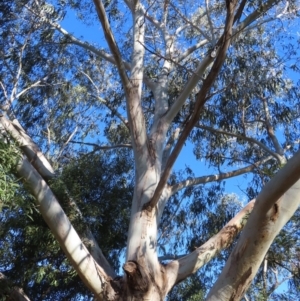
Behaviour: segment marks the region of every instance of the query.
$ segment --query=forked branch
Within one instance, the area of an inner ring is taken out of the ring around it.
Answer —
[[[212,259],[222,250],[228,247],[241,230],[242,230],[246,223],[249,215],[253,208],[255,200],[252,200],[232,219],[223,227],[221,231],[209,239],[208,241],[191,253],[177,260],[170,262],[166,267],[168,275],[173,276],[172,282],[170,283],[172,286],[194,273],[200,268],[207,263]]]
[[[232,32],[232,26],[233,24],[235,7],[237,3],[237,0],[232,1],[228,1],[227,14],[224,32],[222,36],[218,42],[218,53],[215,61],[207,77],[204,81],[201,89],[196,100],[195,108],[191,116],[183,130],[167,162],[166,167],[162,175],[157,187],[151,200],[145,207],[149,210],[151,210],[155,207],[158,202],[169,177],[173,166],[187,138],[194,127],[198,121],[201,112],[204,105],[207,100],[206,96],[214,82],[222,66],[226,56],[227,50],[230,44]]]

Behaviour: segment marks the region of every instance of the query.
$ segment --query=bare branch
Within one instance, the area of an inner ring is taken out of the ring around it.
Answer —
[[[99,150],[106,150],[118,148],[123,148],[121,147],[128,148],[132,148],[132,145],[130,144],[126,144],[108,145],[100,145],[93,143],[83,142],[71,140],[70,139],[69,143],[79,144],[83,145],[92,146],[96,149]]]
[[[110,105],[109,102],[101,97],[93,95],[94,94],[88,94],[91,96],[95,98],[105,105],[108,109],[120,119],[125,126],[129,129],[129,127],[128,123],[119,112]],[[90,76],[85,72],[81,70],[80,72],[85,75],[92,84],[97,92],[98,96],[100,93],[98,86],[94,83],[94,82]]]
[[[32,166],[26,158],[22,158],[19,163],[16,170],[19,177],[23,178],[34,196],[39,209],[43,217],[46,222],[75,269],[80,277],[90,290],[100,299],[104,291],[110,285],[108,277],[103,268],[98,265],[89,252],[83,243],[64,212],[52,191],[36,170]]]
[[[255,205],[246,225],[237,244],[234,248],[221,274],[208,295],[207,301],[220,300],[231,300],[235,297],[237,301],[244,295],[262,262],[271,244],[278,233],[299,207],[300,203],[300,152],[299,150],[276,175],[265,186],[257,198]]]
[[[5,99],[8,100],[8,97],[7,92],[4,85],[3,85],[2,81],[0,81],[0,85],[2,89]]]
[[[176,6],[171,2],[170,1],[170,5],[183,20],[193,28],[197,30],[200,34],[202,34],[204,38],[214,45],[212,42],[211,38],[199,27],[197,26],[191,21],[182,14],[180,10],[178,10]],[[203,14],[206,15],[206,14],[207,13]]]
[[[39,80],[32,84],[27,87],[17,94],[15,97],[18,98],[24,94],[31,89],[38,86],[42,86],[40,84],[47,79],[48,76],[45,76],[45,77],[40,80]]]
[[[20,146],[28,158],[34,166],[38,172],[42,175],[44,179],[52,178],[55,174],[53,168],[40,150],[37,146],[32,140],[24,131],[24,130],[6,118],[4,115],[0,114],[0,122],[4,128],[13,138]]]
[[[190,47],[177,58],[176,59],[175,61],[178,63],[179,63],[188,57],[188,56],[201,47],[205,45],[210,42],[206,39],[205,39]],[[199,75],[198,76],[199,78]]]
[[[210,29],[212,40],[212,44],[215,45],[216,41],[215,35],[214,33],[214,29],[210,16],[209,4],[209,0],[205,0],[206,10],[207,18]]]
[[[165,117],[166,121],[170,123],[174,118],[177,114],[182,106],[197,84],[202,78],[204,73],[214,60],[210,53],[204,57],[199,65],[191,77],[186,84],[183,90],[167,113]],[[235,37],[251,24],[255,21],[276,3],[279,1],[277,0],[270,0],[265,3],[261,4],[259,8],[257,9],[241,22],[233,32],[232,37]],[[209,42],[209,37],[207,39]]]
[[[123,84],[126,94],[129,94],[129,89],[131,86],[131,84],[126,73],[126,68],[121,56],[121,54],[115,40],[109,24],[103,4],[101,0],[93,0],[93,1],[95,5],[100,22],[101,22],[105,37],[111,51],[116,65],[118,69],[121,80]]]
[[[169,139],[166,144],[165,148],[163,152],[162,161],[162,165],[161,170],[163,171],[165,167],[167,161],[171,153],[172,148],[176,140],[178,139],[180,131],[180,128],[177,128],[171,135]]]
[[[208,175],[186,180],[179,183],[175,184],[171,187],[171,195],[172,195],[184,188],[207,183],[215,181],[219,181],[237,176],[247,173],[256,169],[261,165],[274,158],[270,155],[269,157],[242,168],[234,170],[229,172],[213,175]]]
[[[171,172],[172,167],[178,156],[188,136],[195,125],[198,121],[201,111],[204,105],[207,100],[206,97],[220,70],[223,63],[225,59],[228,47],[229,47],[232,33],[232,27],[234,16],[234,12],[237,0],[228,2],[226,22],[224,32],[221,38],[218,43],[219,51],[215,61],[206,79],[204,80],[203,85],[198,95],[196,102],[194,111],[191,116],[181,134],[176,145],[173,150],[171,155],[168,160],[166,167],[163,173],[151,200],[145,207],[151,210],[155,207],[159,200]],[[170,115],[165,117],[169,119]]]
[[[0,113],[0,123],[8,134],[18,143],[28,159],[33,166],[35,171],[39,174],[39,176],[46,180],[54,178],[55,176],[54,170],[49,162],[45,157],[38,147],[26,133],[26,132],[14,123],[11,122],[2,115]],[[115,276],[113,269],[111,268],[103,254],[95,238],[89,228],[87,226],[87,230],[85,234],[88,241],[91,247],[91,252],[93,256],[97,261],[98,264],[101,264],[107,274],[113,277]],[[73,199],[72,205],[76,207],[77,212],[81,212]]]
[[[278,0],[270,0],[266,2],[261,2],[260,6],[252,13],[241,22],[240,22],[238,26],[234,32],[234,35],[236,35],[243,31],[243,30],[255,21],[273,6],[279,2]]]
[[[276,151],[276,152],[282,156],[284,153],[283,149],[280,144],[275,134],[274,129],[271,122],[271,118],[269,110],[267,101],[265,97],[261,97],[261,99],[263,103],[265,115],[266,118],[265,123],[268,135],[271,140]]]
[[[282,161],[282,155],[275,152],[270,149],[262,143],[254,138],[248,137],[244,135],[234,133],[221,130],[210,127],[203,125],[199,125],[196,127],[207,130],[211,132],[228,136],[235,137],[240,139],[257,145],[264,150],[269,154],[273,156],[276,160],[281,163]]]
[[[167,271],[170,281],[168,289],[171,289],[172,286],[194,273],[200,268],[207,263],[212,259],[222,250],[228,247],[241,230],[242,230],[246,223],[249,215],[253,208],[255,200],[252,200],[232,219],[222,228],[222,230],[212,237],[204,244],[188,255],[184,257],[174,261],[170,262],[167,266]]]
[[[56,160],[58,160],[62,154],[67,145],[68,145],[73,137],[77,131],[78,130],[78,126],[76,126],[74,130],[70,135],[66,141],[64,143],[60,151],[56,157]]]
[[[100,50],[87,42],[84,42],[78,39],[66,30],[59,24],[50,20],[50,19],[43,15],[43,20],[48,23],[54,28],[64,35],[72,44],[79,46],[91,52],[97,56],[100,57],[113,64],[117,64],[113,56],[109,54],[104,51]],[[26,6],[25,6],[29,11],[35,15],[35,16],[39,17],[41,16],[30,7]],[[128,63],[128,67],[129,69],[129,65]]]
[[[10,98],[10,105],[12,105],[13,100],[16,98],[17,90],[19,82],[19,79],[21,75],[23,63],[22,64],[23,57],[23,53],[27,45],[27,44],[29,37],[27,37],[24,43],[21,48],[19,55],[19,62],[18,69],[15,78],[14,77],[13,87]]]
[[[182,255],[169,254],[165,254],[165,255],[158,257],[159,261],[174,260],[176,260],[182,258],[186,256],[186,254]]]

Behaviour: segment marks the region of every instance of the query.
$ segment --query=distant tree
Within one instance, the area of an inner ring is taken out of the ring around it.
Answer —
[[[90,298],[93,293],[98,300],[161,300],[174,297],[183,300],[224,300],[290,298],[299,292],[299,237],[296,224],[300,199],[299,106],[299,60],[297,52],[299,42],[294,30],[298,25],[299,2],[295,1],[136,1],[44,1],[34,0],[4,1],[0,5],[0,108],[1,170],[0,185],[1,222],[6,226],[1,231],[1,272],[30,296],[44,300]],[[79,20],[107,42],[108,48],[77,37],[62,27],[64,17],[72,10],[76,12]],[[249,202],[245,205],[232,194],[225,194],[225,179],[245,175],[244,191]],[[174,164],[184,146],[192,146],[194,151],[186,161],[186,170],[174,170]],[[282,282],[289,280],[292,289],[288,296],[275,291]],[[98,19],[101,23],[102,33],[92,27]],[[118,278],[120,264],[125,274]],[[15,274],[19,267],[25,275]],[[37,264],[29,269],[32,259]],[[253,279],[256,285],[248,289]],[[49,227],[55,239],[50,236]],[[35,243],[36,249],[29,248]]]

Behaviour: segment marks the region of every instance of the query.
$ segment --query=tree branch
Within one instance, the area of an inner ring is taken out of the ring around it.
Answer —
[[[112,57],[113,57],[121,78],[122,83],[126,94],[129,94],[129,89],[131,88],[131,84],[128,77],[126,73],[126,69],[125,64],[122,59],[121,54],[115,40],[109,24],[103,4],[101,0],[93,0],[100,21],[104,32],[105,38],[112,53]]]
[[[8,120],[0,113],[0,123],[8,134],[17,142],[30,162],[33,166],[35,171],[45,180],[53,179],[55,176],[54,170],[49,162],[45,157],[38,147],[26,133],[16,125]],[[103,268],[108,275],[114,277],[115,273],[107,261],[102,252],[95,238],[89,228],[87,226],[86,237],[91,247],[91,252],[93,256],[97,261]],[[74,200],[71,200],[73,205],[80,214],[82,217],[82,215]]]
[[[172,195],[184,188],[207,183],[215,181],[219,181],[237,176],[247,173],[256,169],[261,165],[267,162],[273,158],[274,157],[270,156],[262,160],[256,162],[243,168],[242,168],[228,172],[215,175],[209,175],[186,180],[173,185],[171,188],[171,195]]]
[[[300,204],[300,152],[299,150],[276,175],[265,186],[258,196],[253,210],[237,244],[233,250],[221,274],[211,290],[206,300],[208,301],[217,300],[238,300],[244,295],[262,262],[271,244],[278,233],[298,208]]]
[[[253,143],[257,145],[268,153],[281,163],[282,161],[282,154],[277,153],[273,151],[259,141],[253,138],[243,135],[229,132],[217,129],[203,125],[200,125],[196,126],[196,127],[207,130],[211,132],[228,136],[235,137],[248,142]]]
[[[175,117],[186,100],[196,86],[198,82],[202,79],[204,73],[209,66],[213,61],[214,59],[209,52],[202,60],[190,79],[189,79],[181,93],[173,104],[170,108],[165,117],[164,117],[166,121],[170,123]],[[241,33],[242,31],[256,20],[276,3],[279,1],[277,0],[270,0],[265,3],[261,4],[259,8],[257,9],[241,22],[233,32],[232,37],[234,37]],[[207,40],[209,41],[209,37]]]
[[[101,300],[104,292],[110,286],[109,279],[103,268],[99,266],[88,251],[75,230],[49,187],[39,174],[32,166],[26,158],[22,158],[18,164],[16,170],[17,174],[23,179],[30,189],[36,200],[37,205],[43,217],[46,222],[75,269],[80,277],[90,290]]]
[[[271,118],[269,110],[267,101],[265,97],[261,97],[263,104],[265,115],[266,118],[265,123],[268,135],[273,144],[274,147],[277,153],[283,156],[284,152],[275,134],[274,129],[271,123]]]
[[[183,20],[193,28],[197,30],[200,34],[202,34],[204,38],[214,45],[211,38],[199,27],[196,25],[181,13],[181,11],[171,2],[170,1],[170,5]],[[204,13],[202,17],[208,14],[206,13]]]
[[[232,27],[234,16],[234,11],[238,0],[228,2],[227,14],[224,32],[221,38],[218,43],[219,50],[215,61],[207,77],[204,81],[201,89],[196,100],[195,108],[191,116],[181,134],[176,145],[173,150],[171,155],[168,160],[166,167],[163,173],[151,200],[145,207],[151,210],[155,207],[158,202],[162,192],[166,184],[171,172],[172,167],[178,156],[188,136],[198,120],[201,112],[204,105],[207,100],[206,96],[214,82],[218,74],[225,59],[228,47],[229,47],[232,33]],[[168,111],[166,118],[170,120],[169,112]]]
[[[143,10],[140,7],[140,5],[138,1],[133,8],[133,14],[134,24],[133,49],[130,81],[126,73],[125,67],[121,58],[120,52],[116,43],[108,21],[104,7],[101,0],[93,0],[101,23],[102,25],[106,40],[115,59],[116,63],[125,93],[127,102],[127,111],[133,144],[133,148],[136,161],[145,161],[145,158],[141,159],[141,153],[145,154],[148,154],[147,149],[147,137],[144,117],[141,105],[141,93],[143,81],[143,71],[144,49],[141,44],[144,42],[144,34],[145,26]],[[140,151],[142,147],[143,151],[141,152]]]
[[[178,57],[175,61],[177,63],[179,63],[188,57],[188,56],[201,47],[209,43],[210,42],[206,39],[205,39],[190,47]],[[199,75],[198,76],[199,78]]]
[[[209,25],[212,39],[211,39],[212,41],[213,46],[216,42],[216,38],[215,37],[213,25],[210,17],[209,4],[209,0],[205,0],[206,11],[208,23]]]
[[[27,157],[44,179],[48,179],[54,177],[55,175],[54,171],[51,165],[45,157],[41,151],[28,135],[24,131],[24,130],[14,123],[9,120],[2,114],[0,114],[0,122],[7,133],[16,141],[23,151]]]
[[[93,146],[95,149],[100,150],[106,150],[118,148],[132,148],[132,145],[130,144],[126,144],[108,145],[99,145],[95,143],[82,142],[78,141],[70,140],[69,143],[80,144],[89,146]]]
[[[171,153],[172,149],[173,146],[176,140],[178,139],[180,131],[180,128],[176,128],[171,135],[168,140],[164,149],[162,159],[162,165],[161,170],[163,171],[167,162],[168,159]]]
[[[238,235],[245,225],[247,221],[249,215],[253,208],[255,200],[252,200],[232,219],[222,228],[222,230],[208,240],[208,241],[191,253],[182,258],[173,261],[169,263],[166,267],[167,271],[170,281],[168,289],[171,289],[173,285],[183,280],[187,277],[196,272],[200,268],[207,263],[212,259],[222,250],[226,248],[233,242],[234,238]]]

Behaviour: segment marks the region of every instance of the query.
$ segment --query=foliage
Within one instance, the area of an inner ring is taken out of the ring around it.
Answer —
[[[83,23],[87,32],[96,32],[97,17],[92,1],[1,1],[0,6],[0,82],[0,108],[11,119],[17,118],[31,138],[37,143],[56,170],[57,176],[47,182],[59,200],[71,222],[82,237],[88,226],[91,229],[104,254],[116,270],[120,271],[126,245],[131,203],[135,184],[134,160],[131,149],[131,140],[126,111],[125,93],[116,68],[107,57],[108,49],[101,41],[103,34],[98,33],[87,41],[77,37],[76,26],[68,33],[61,29],[63,24],[68,25],[65,15],[76,14],[77,20]],[[298,149],[299,127],[299,37],[287,32],[287,28],[298,28],[297,4],[291,1],[284,16],[278,14],[286,9],[281,3],[266,13],[248,31],[236,32],[219,75],[208,95],[199,120],[186,141],[190,160],[186,160],[184,169],[175,167],[168,182],[170,186],[205,175],[221,174],[251,166],[247,176],[240,178],[242,198],[226,193],[233,187],[221,180],[202,181],[196,185],[186,186],[172,195],[164,211],[159,228],[158,251],[161,256],[191,252],[220,230],[241,208],[245,202],[255,197],[261,189]],[[21,150],[9,138],[9,143],[0,142],[0,269],[15,283],[26,290],[34,300],[71,300],[90,295],[67,260],[33,203],[33,198],[14,175],[14,167]],[[157,28],[153,19],[145,17],[146,27],[144,70],[145,80],[142,93],[142,102],[147,134],[151,134],[159,93],[150,88],[149,82],[158,87],[165,78],[164,106],[170,108],[175,102],[201,60],[214,49],[215,40],[222,33],[225,16],[225,2],[211,1],[209,14],[204,1],[191,1],[155,2],[143,1],[147,13],[160,22],[163,18],[163,7],[168,10],[165,29]],[[298,211],[274,242],[266,257],[268,269],[266,274],[262,266],[247,296],[253,300],[272,298],[291,298],[299,293],[299,234],[297,228]],[[195,275],[176,286],[170,294],[169,300],[202,300],[218,275],[234,245],[222,252]],[[124,62],[130,64],[132,52],[132,28],[126,7],[119,1],[103,1]],[[169,129],[167,138],[171,139],[173,133],[186,125],[195,107],[196,98],[209,72],[205,72],[182,106]],[[286,296],[274,293],[278,282],[288,280],[291,290]],[[261,1],[247,1],[245,12],[249,16]],[[199,41],[204,44],[191,51]]]
[[[124,252],[129,215],[129,207],[132,190],[132,179],[128,170],[131,164],[127,156],[121,154],[116,161],[111,154],[101,152],[75,159],[66,166],[58,177],[52,181],[51,188],[59,195],[63,195],[61,204],[78,231],[82,233],[87,225],[90,225],[98,241],[103,242],[103,252],[114,267],[118,270],[120,266],[119,258]],[[33,300],[76,300],[82,296],[89,296],[90,292],[84,286],[62,251],[45,222],[36,209],[29,212],[25,212],[23,204],[12,208],[8,208],[2,211],[0,218],[1,227],[0,234],[0,261],[1,271],[12,281],[24,289]],[[19,190],[15,195],[22,196],[24,202],[31,203],[31,197],[24,191]],[[76,209],[71,205],[74,198],[84,217],[78,216]],[[111,223],[112,217],[117,223]]]
[[[16,192],[19,186],[15,177],[12,176],[11,172],[15,167],[17,163],[20,156],[19,152],[17,148],[14,144],[10,144],[0,139],[0,213],[3,209],[3,207],[11,207],[15,205]]]

